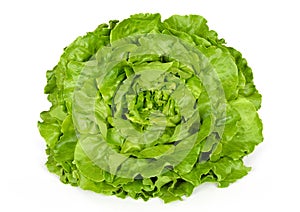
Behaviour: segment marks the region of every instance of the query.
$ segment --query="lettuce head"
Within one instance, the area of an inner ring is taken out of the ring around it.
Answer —
[[[243,164],[243,158],[254,150],[255,146],[263,141],[262,124],[257,112],[261,105],[261,96],[254,85],[252,71],[239,51],[225,45],[225,39],[219,39],[216,32],[208,28],[207,22],[203,17],[196,15],[179,16],[175,14],[162,22],[160,14],[136,14],[120,22],[114,20],[98,26],[96,30],[78,38],[65,49],[57,65],[51,70],[47,71],[47,84],[44,90],[52,105],[50,109],[41,113],[41,121],[37,123],[41,136],[46,140],[48,160],[46,165],[49,170],[59,176],[62,182],[107,195],[115,195],[122,198],[129,196],[135,199],[141,198],[145,200],[156,196],[167,202],[181,199],[192,194],[194,188],[205,182],[214,182],[220,187],[225,187],[246,175],[251,170]]]

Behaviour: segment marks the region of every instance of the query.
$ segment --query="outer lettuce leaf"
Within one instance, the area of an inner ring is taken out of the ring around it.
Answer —
[[[201,38],[203,38],[208,41],[206,41],[202,40],[205,42],[209,41],[216,41],[218,40],[217,33],[209,29],[206,23],[207,23],[206,18],[205,20],[202,16],[196,15],[188,15],[184,16],[174,15],[164,21],[163,23],[167,25],[167,28],[170,28],[180,32],[184,32],[190,35],[191,36],[197,36]]]
[[[236,122],[237,128],[237,132],[234,137],[229,140],[224,139],[221,141],[222,145],[222,155],[225,156],[230,157],[234,159],[238,159],[243,157],[247,154],[251,153],[256,145],[262,142],[263,138],[261,128],[262,130],[262,123],[256,112],[255,106],[248,100],[244,98],[240,98],[233,101],[232,100],[231,105],[239,114],[241,118],[240,121]]]
[[[112,31],[110,36],[111,38],[111,42],[113,42],[119,39],[127,37],[131,35],[138,34],[152,33],[156,33],[160,31],[161,27],[161,18],[160,14],[135,14],[137,15],[133,15],[129,18],[124,20],[117,25]]]
[[[242,96],[247,97],[248,100],[252,102],[256,109],[257,111],[261,106],[261,95],[257,90],[253,82],[253,75],[252,70],[248,65],[246,59],[242,57],[241,53],[236,50],[232,48],[228,48],[228,49],[234,58],[236,63],[239,70],[239,73],[242,79],[243,84],[240,85],[239,94]]]

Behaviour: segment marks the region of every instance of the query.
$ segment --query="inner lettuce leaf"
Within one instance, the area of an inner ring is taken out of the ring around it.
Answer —
[[[159,197],[166,203],[182,199],[183,196],[190,196],[194,188],[205,182],[214,182],[220,187],[225,187],[246,175],[252,169],[244,165],[243,158],[254,150],[255,146],[263,141],[262,122],[257,112],[261,105],[261,97],[254,84],[252,71],[240,52],[231,47],[227,47],[224,39],[219,39],[217,33],[209,28],[205,19],[198,15],[173,15],[162,22],[160,14],[136,14],[120,22],[115,20],[98,26],[96,30],[78,38],[65,49],[57,65],[46,73],[47,83],[44,91],[52,105],[48,111],[43,111],[38,126],[41,136],[46,140],[48,160],[46,164],[49,171],[59,176],[62,182],[107,195],[115,195],[122,198],[129,196],[133,198],[147,200],[153,197]]]

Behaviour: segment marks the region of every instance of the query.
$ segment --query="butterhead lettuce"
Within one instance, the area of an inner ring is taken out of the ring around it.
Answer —
[[[254,85],[252,71],[239,51],[225,45],[224,39],[219,39],[216,32],[209,29],[204,18],[197,15],[180,16],[174,15],[162,22],[160,14],[136,14],[120,22],[114,21],[99,25],[96,30],[78,38],[65,49],[57,65],[51,70],[47,71],[47,84],[44,90],[52,105],[50,109],[41,113],[42,121],[38,122],[39,132],[46,141],[48,160],[46,165],[49,170],[59,176],[62,182],[107,195],[115,195],[122,198],[129,196],[135,199],[141,198],[145,200],[156,196],[167,202],[181,200],[183,196],[191,195],[195,187],[205,182],[215,182],[220,187],[225,187],[246,175],[251,170],[243,164],[243,158],[254,150],[255,146],[263,141],[262,124],[257,112],[261,105],[261,96]]]

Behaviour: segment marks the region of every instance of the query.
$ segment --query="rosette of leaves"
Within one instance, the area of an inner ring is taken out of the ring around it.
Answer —
[[[39,130],[46,142],[48,159],[46,164],[49,171],[57,174],[62,182],[104,194],[122,197],[130,196],[135,199],[141,198],[147,200],[152,197],[158,197],[167,202],[181,200],[183,196],[189,196],[195,187],[205,182],[215,182],[220,187],[226,187],[247,174],[250,169],[243,164],[243,157],[252,152],[257,144],[263,141],[262,124],[257,112],[261,104],[261,96],[254,86],[252,71],[239,51],[225,45],[224,39],[219,39],[216,32],[209,29],[204,18],[197,15],[181,16],[175,15],[161,22],[160,14],[136,14],[120,22],[111,20],[109,24],[101,24],[96,30],[78,38],[65,49],[58,64],[51,70],[47,72],[47,84],[44,90],[52,104],[50,110],[41,113],[42,121],[38,123]]]

